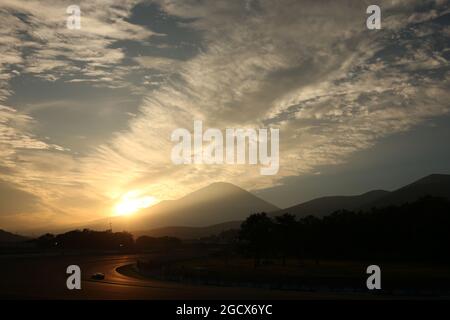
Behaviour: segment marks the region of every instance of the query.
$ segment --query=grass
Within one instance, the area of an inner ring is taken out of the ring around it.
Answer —
[[[372,262],[333,260],[322,260],[317,263],[313,260],[288,260],[284,267],[279,260],[271,260],[255,269],[253,259],[239,258],[226,259],[214,257],[175,262],[167,266],[165,271],[166,275],[178,277],[182,279],[194,279],[207,281],[261,284],[272,284],[278,286],[323,286],[340,288],[344,287],[365,288],[365,283],[367,278],[366,269],[370,264],[376,264],[381,267],[382,275],[382,285],[384,289],[440,290],[447,290],[450,286],[450,267],[421,264],[381,262]]]

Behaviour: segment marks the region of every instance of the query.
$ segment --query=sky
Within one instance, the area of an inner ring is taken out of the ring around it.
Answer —
[[[450,173],[450,116],[449,63],[450,53],[449,0],[413,1],[394,0],[377,2],[381,9],[381,30],[369,30],[366,25],[368,1],[229,0],[81,1],[41,1],[1,0],[0,5],[0,227],[11,231],[81,222],[114,215],[117,207],[147,206],[162,200],[174,199],[217,181],[231,182],[283,208],[323,195],[358,194],[373,189],[394,189],[431,173]],[[201,120],[206,128],[278,128],[280,133],[280,168],[276,175],[263,176],[256,165],[176,165],[171,162],[171,132],[180,127],[192,131],[194,120]],[[81,28],[73,30],[66,27],[67,6],[77,4],[81,10]]]

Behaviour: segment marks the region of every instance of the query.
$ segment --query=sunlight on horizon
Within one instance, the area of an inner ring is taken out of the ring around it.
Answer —
[[[142,209],[147,208],[157,203],[158,199],[152,196],[140,196],[137,191],[130,191],[121,197],[120,201],[116,204],[114,208],[114,212],[113,216],[129,216],[133,214]]]

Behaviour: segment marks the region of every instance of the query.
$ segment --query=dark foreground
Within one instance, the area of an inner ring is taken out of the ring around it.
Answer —
[[[141,278],[133,276],[127,276],[117,271],[119,267],[135,263],[137,258],[142,256],[135,255],[81,256],[28,257],[0,257],[0,298],[7,299],[355,299],[390,298],[368,293],[358,293],[306,292],[274,290],[258,288],[222,287],[186,284]],[[66,267],[73,264],[79,265],[82,271],[82,290],[68,290],[66,286]],[[91,275],[99,271],[105,274],[105,280],[92,280]]]

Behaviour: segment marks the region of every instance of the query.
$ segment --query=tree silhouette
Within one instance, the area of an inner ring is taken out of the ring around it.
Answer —
[[[250,215],[242,224],[239,233],[239,244],[246,254],[255,258],[255,266],[259,266],[261,257],[281,257],[284,265],[287,257],[293,256],[314,258],[318,264],[321,258],[336,259],[356,259],[360,260],[371,259],[438,262],[449,264],[450,260],[448,249],[450,242],[450,234],[448,230],[450,223],[450,203],[447,199],[427,196],[412,203],[406,203],[402,205],[373,208],[367,212],[342,210],[333,213],[320,219],[312,216],[308,216],[297,221],[293,215],[287,214],[272,219],[264,213]]]
[[[249,216],[242,224],[239,234],[243,250],[253,256],[255,261],[254,265],[255,267],[260,266],[261,258],[270,254],[273,245],[274,229],[274,225],[272,220],[264,213],[257,213]]]
[[[276,244],[282,257],[282,265],[286,266],[286,257],[294,255],[295,250],[297,245],[296,241],[298,237],[298,230],[296,218],[293,214],[286,213],[283,215],[275,217],[275,222],[276,238],[277,242]]]
[[[36,239],[36,242],[39,247],[46,248],[75,249],[131,249],[134,245],[134,240],[132,234],[125,232],[119,232],[113,233],[110,231],[94,231],[87,229],[81,230],[75,230],[60,234],[55,236],[51,234],[46,234]]]

